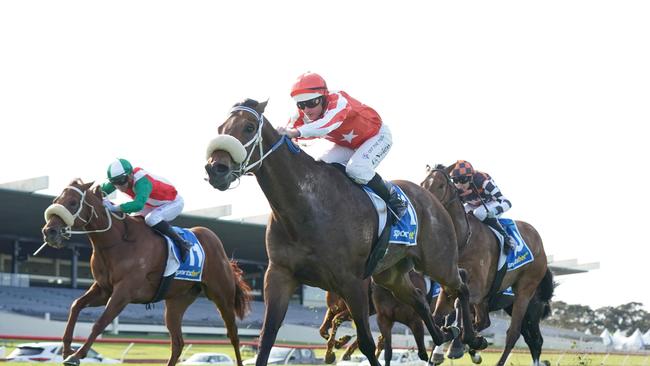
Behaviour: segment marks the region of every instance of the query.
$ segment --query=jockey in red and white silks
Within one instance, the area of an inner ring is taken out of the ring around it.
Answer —
[[[279,132],[293,138],[306,139],[322,137],[334,143],[333,147],[321,156],[320,160],[329,163],[340,163],[346,166],[346,174],[358,184],[367,185],[386,201],[397,216],[401,217],[407,205],[400,199],[375,171],[380,162],[386,157],[393,144],[391,131],[382,121],[380,116],[375,110],[353,98],[343,91],[329,92],[323,78],[316,73],[307,73],[300,76],[292,88],[291,95],[297,104],[298,110],[296,115],[291,118],[287,127],[278,127]]]

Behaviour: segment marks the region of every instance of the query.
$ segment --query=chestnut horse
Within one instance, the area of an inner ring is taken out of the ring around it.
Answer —
[[[456,231],[460,255],[459,265],[467,271],[470,300],[476,311],[476,325],[477,332],[489,327],[489,292],[497,271],[497,263],[500,253],[499,243],[490,228],[471,215],[466,214],[458,193],[449,176],[452,166],[436,165],[434,169],[428,168],[427,176],[421,185],[437,197],[452,217]],[[505,274],[499,292],[511,286],[515,295],[512,304],[510,325],[507,331],[505,348],[497,365],[504,365],[520,334],[529,332],[538,338],[539,352],[531,350],[534,364],[538,365],[542,339],[539,330],[540,315],[530,318],[526,315],[531,300],[544,278],[544,290],[540,297],[542,313],[544,307],[549,305],[553,290],[552,274],[548,268],[546,256],[540,235],[530,224],[520,221],[515,221],[520,234],[529,247],[534,257],[534,261]],[[445,310],[450,308],[449,300],[444,306],[440,301],[434,317],[438,322],[445,314]],[[522,330],[523,320],[537,322]],[[450,300],[454,297],[439,296],[442,300],[446,299]],[[539,310],[533,308],[532,313]]]
[[[216,189],[225,190],[245,173],[254,174],[273,211],[266,231],[266,246],[269,262],[265,277],[264,301],[266,308],[257,361],[258,366],[265,365],[287,310],[290,297],[300,283],[335,292],[345,299],[356,325],[360,350],[367,356],[372,366],[379,366],[369,326],[368,293],[364,286],[364,268],[372,247],[378,236],[378,221],[376,212],[366,193],[338,169],[329,164],[315,161],[312,157],[301,151],[285,136],[281,136],[263,115],[267,102],[259,103],[250,99],[235,105],[228,117],[218,130],[220,135],[208,145],[206,169],[210,184]],[[472,327],[467,286],[463,280],[457,264],[458,254],[453,222],[444,208],[431,194],[418,185],[405,181],[395,181],[412,201],[419,221],[417,245],[405,247],[391,244],[383,261],[373,275],[374,281],[391,291],[399,300],[412,307],[424,321],[435,343],[439,344],[457,335],[452,331],[444,332],[434,324],[425,296],[410,283],[408,271],[414,267],[433,278],[460,300],[461,328],[464,341],[478,347],[485,347],[487,343],[484,338],[477,336]]]
[[[84,183],[80,180],[75,180],[66,187],[45,212],[46,223],[42,230],[45,242],[54,248],[63,248],[65,240],[72,234],[88,233],[92,248],[90,263],[94,281],[90,288],[72,304],[63,339],[63,356],[67,365],[79,365],[79,360],[84,358],[96,338],[115,317],[130,303],[149,303],[156,297],[167,259],[168,251],[166,240],[145,224],[143,218],[126,215],[122,217],[111,213],[103,206],[101,187],[97,186],[90,190],[92,183]],[[195,227],[191,230],[199,240],[205,252],[205,261],[201,281],[195,282],[173,279],[165,296],[165,322],[171,338],[171,352],[168,365],[175,365],[184,345],[181,328],[183,314],[195,300],[202,290],[208,298],[214,302],[219,310],[227,328],[227,334],[234,348],[238,366],[242,365],[239,347],[239,340],[235,317],[243,318],[249,309],[251,299],[249,286],[244,282],[241,271],[236,264],[228,259],[220,240],[215,233],[204,227]],[[86,307],[105,306],[105,310],[94,325],[86,342],[74,354],[71,347],[75,324],[81,310]]]

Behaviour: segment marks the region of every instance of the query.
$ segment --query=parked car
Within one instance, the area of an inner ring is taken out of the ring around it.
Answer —
[[[391,360],[391,365],[408,366],[427,366],[427,362],[419,359],[417,353],[411,350],[399,349],[393,349]],[[381,365],[385,365],[384,356],[384,351],[382,351],[379,357],[379,361]],[[370,366],[369,361],[365,360],[358,365],[360,366]]]
[[[233,366],[236,364],[231,357],[225,354],[221,353],[195,353],[186,360],[179,365],[214,365],[229,366]]]
[[[314,351],[308,348],[296,348],[276,347],[272,347],[267,364],[281,365],[292,364],[299,364],[303,365],[310,364],[322,364],[324,363],[323,359],[316,358]],[[254,357],[243,362],[244,365],[255,365],[257,356]]]
[[[28,343],[18,344],[14,350],[6,357],[6,361],[13,362],[39,362],[62,363],[63,359],[62,354],[63,346],[61,342],[36,342]],[[91,348],[88,352],[86,357],[80,360],[81,363],[107,363],[105,364],[119,363],[119,361],[114,359],[106,358],[101,355]],[[81,347],[81,344],[71,344],[72,350],[76,350]]]

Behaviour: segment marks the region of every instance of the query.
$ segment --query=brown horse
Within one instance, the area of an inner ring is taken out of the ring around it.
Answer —
[[[128,303],[150,303],[157,293],[167,259],[168,251],[165,239],[147,226],[142,219],[126,215],[122,217],[112,214],[103,206],[101,189],[98,185],[91,189],[92,183],[84,183],[80,180],[75,180],[59,195],[45,212],[46,223],[42,230],[45,242],[56,248],[63,248],[65,239],[74,233],[88,233],[93,250],[90,262],[94,282],[84,294],[72,303],[63,339],[65,365],[79,365],[79,360],[85,357],[94,340]],[[199,240],[205,252],[205,261],[201,282],[172,280],[165,297],[165,322],[171,337],[171,355],[167,365],[175,365],[184,345],[181,328],[183,314],[194,301],[201,291],[216,304],[226,325],[228,336],[234,348],[238,364],[242,365],[239,347],[239,340],[235,317],[243,318],[250,306],[250,288],[243,280],[241,271],[236,264],[228,259],[219,238],[207,228],[196,227],[191,229]],[[74,354],[71,347],[75,323],[81,310],[86,307],[105,306],[104,311],[94,325],[86,342]]]
[[[348,321],[352,321],[352,317],[351,312],[343,298],[331,291],[327,291],[326,296],[327,310],[324,318],[319,330],[320,335],[327,341],[326,346],[325,359],[325,363],[330,364],[334,363],[336,359],[334,349],[339,349],[346,345],[352,338],[350,335],[346,335],[336,340],[336,334],[340,325],[344,322]],[[356,340],[346,348],[341,360],[349,360],[351,355],[358,347],[358,341]],[[369,315],[373,315],[376,312],[374,306],[369,308]]]
[[[497,271],[497,262],[499,258],[500,250],[496,237],[488,227],[471,215],[466,215],[457,190],[449,178],[449,174],[453,166],[447,167],[438,164],[434,169],[428,168],[428,175],[421,185],[437,197],[450,214],[454,222],[460,254],[459,265],[467,271],[470,294],[470,302],[474,305],[476,312],[476,329],[480,331],[490,326],[488,303],[488,295]],[[548,305],[552,291],[552,275],[547,267],[546,256],[540,235],[530,224],[516,220],[516,225],[534,257],[534,261],[519,268],[506,273],[499,291],[503,291],[511,285],[515,294],[511,312],[511,322],[507,332],[505,349],[497,365],[504,365],[522,330],[522,324],[531,300],[542,280],[546,277],[550,279],[551,287],[550,293],[546,290],[542,301]],[[449,300],[454,297],[440,296],[439,304],[433,317],[438,320],[450,310]],[[539,364],[539,354],[533,354],[533,361]],[[539,329],[538,325],[540,317],[537,317],[537,334]],[[541,334],[538,335],[541,343]]]
[[[342,297],[331,291],[327,291],[326,296],[327,311],[319,330],[320,335],[327,341],[326,346],[325,359],[325,363],[330,364],[334,363],[336,359],[334,349],[339,349],[346,345],[351,340],[352,336],[346,335],[336,340],[336,334],[339,327],[343,322],[352,321],[352,316],[349,308]],[[355,339],[346,349],[341,359],[344,360],[349,360],[351,355],[358,347],[358,340]],[[369,306],[369,315],[375,315],[375,310],[374,305],[370,301]],[[371,280],[367,278],[365,287],[369,292]]]
[[[377,214],[367,195],[343,173],[331,165],[316,161],[306,153],[299,151],[286,136],[280,136],[262,114],[267,104],[248,100],[235,105],[228,118],[218,129],[221,134],[208,145],[206,168],[211,186],[224,191],[242,175],[253,172],[272,209],[272,214],[267,228],[266,242],[269,264],[266,272],[264,298],[266,309],[257,362],[258,366],[265,365],[287,310],[289,299],[300,282],[334,292],[345,299],[357,327],[357,337],[360,349],[368,358],[372,366],[379,366],[368,322],[368,291],[365,291],[363,274],[366,260],[378,235]],[[396,297],[413,308],[424,321],[435,343],[439,344],[454,336],[453,332],[444,333],[434,323],[425,296],[410,283],[408,272],[413,267],[425,273],[446,287],[447,291],[460,299],[462,319],[460,323],[464,340],[478,347],[486,345],[485,338],[477,337],[472,327],[467,287],[463,281],[457,263],[457,245],[452,221],[448,213],[430,193],[411,182],[395,181],[409,197],[419,218],[418,245],[406,247],[392,245],[373,277],[378,284],[391,290]]]

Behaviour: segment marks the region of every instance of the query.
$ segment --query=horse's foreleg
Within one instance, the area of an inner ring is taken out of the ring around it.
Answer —
[[[358,348],[358,342],[359,341],[355,340],[348,346],[345,352],[342,356],[341,359],[344,360],[350,360],[351,358],[352,353]]]
[[[73,353],[71,346],[74,333],[74,330],[80,311],[86,307],[93,307],[105,305],[108,300],[108,296],[95,281],[88,290],[80,297],[73,302],[70,309],[68,319],[62,340],[63,344],[63,357],[64,359]]]
[[[69,365],[78,365],[81,359],[85,358],[91,346],[94,342],[98,335],[102,333],[106,327],[124,308],[131,300],[122,292],[118,289],[114,287],[114,291],[106,304],[106,306],[101,316],[95,322],[87,339],[81,347],[75,352],[64,360],[64,364]]]
[[[396,274],[389,271],[385,271],[373,277],[376,282],[383,287],[389,289],[397,299],[403,303],[412,307],[413,309],[424,322],[433,340],[436,345],[443,343],[446,340],[440,328],[434,324],[433,318],[431,312],[428,302],[424,294],[413,286],[407,273]]]
[[[387,316],[381,315],[377,315],[377,323],[380,329],[384,353],[384,366],[390,366],[390,362],[392,357],[392,329],[394,324],[393,320]],[[377,358],[380,352],[379,347],[376,353]]]
[[[521,333],[523,318],[527,309],[530,299],[532,296],[532,292],[534,292],[535,286],[530,286],[534,291],[526,291],[525,288],[522,292],[517,291],[516,294],[512,309],[512,315],[510,325],[506,334],[506,342],[504,350],[497,364],[499,366],[505,365],[508,357]]]
[[[418,349],[418,355],[420,359],[424,361],[428,361],[428,355],[426,347],[424,340],[424,329],[422,320],[418,318],[412,320],[409,326],[411,330]]]
[[[256,366],[266,366],[270,352],[279,330],[287,311],[289,300],[297,286],[297,282],[291,273],[285,269],[271,264],[268,268],[265,275],[264,301],[266,307],[263,326],[259,343],[259,350],[256,362]]]
[[[189,294],[185,296],[181,296],[165,300],[165,324],[170,334],[171,348],[170,357],[167,364],[169,366],[175,365],[182,352],[184,346],[184,342],[182,332],[182,318],[187,308],[193,303],[197,296]]]
[[[329,337],[329,330],[331,326],[332,319],[336,314],[335,309],[334,307],[328,307],[325,316],[321,325],[319,328],[319,333],[321,337],[328,341]]]
[[[482,337],[477,335],[474,329],[473,324],[472,315],[469,304],[469,289],[464,281],[467,277],[466,273],[463,269],[459,269],[458,274],[459,274],[458,279],[455,283],[449,285],[445,288],[453,297],[457,298],[457,309],[459,309],[459,316],[457,316],[462,332],[462,341],[473,349],[480,350],[487,347],[487,341]]]
[[[366,281],[357,280],[359,281],[349,281],[345,283],[345,287],[342,292],[343,297],[347,304],[357,329],[357,340],[361,351],[368,359],[371,366],[381,366],[374,353],[375,347],[370,330],[369,319],[369,299],[368,286]]]
[[[350,314],[348,309],[345,309],[334,316],[331,323],[331,328],[329,336],[327,340],[327,347],[325,355],[325,363],[329,364],[334,363],[336,357],[334,352],[334,348],[338,349],[342,347],[350,338],[342,337],[340,341],[336,341],[336,334],[340,325],[345,321],[350,320]]]

